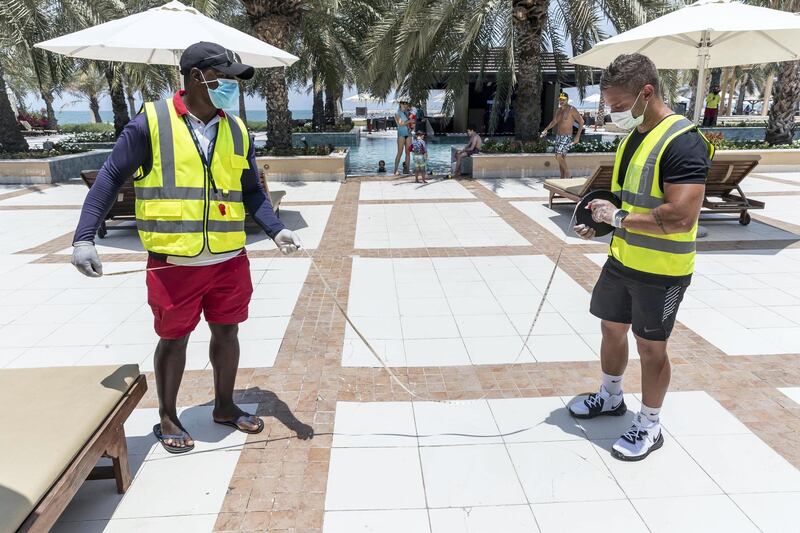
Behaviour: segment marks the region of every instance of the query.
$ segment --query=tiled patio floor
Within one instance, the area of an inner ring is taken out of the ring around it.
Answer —
[[[151,389],[127,425],[134,481],[128,494],[119,497],[107,481],[88,481],[53,531],[357,533],[469,533],[580,532],[606,527],[624,531],[683,532],[797,531],[800,482],[800,217],[792,207],[800,198],[798,173],[761,174],[746,187],[768,205],[746,229],[735,222],[709,223],[709,238],[701,240],[697,271],[670,343],[674,380],[663,411],[666,446],[642,463],[624,464],[611,459],[608,450],[632,416],[578,424],[566,414],[565,403],[598,386],[599,325],[586,309],[606,246],[573,239],[565,230],[572,208],[548,209],[540,180],[435,181],[425,186],[402,179],[353,178],[344,183],[272,184],[288,192],[281,209],[285,223],[298,231],[352,319],[405,383],[427,402],[413,399],[392,381],[343,319],[306,256],[281,257],[265,237],[253,235],[249,246],[255,290],[250,319],[241,328],[242,359],[235,398],[264,418],[266,430],[248,437],[210,423],[213,382],[207,354],[208,328],[202,322],[193,336],[179,402],[184,422],[199,444],[192,454],[173,458],[157,447],[150,430],[157,419],[151,357],[155,344],[142,273],[85,279],[68,264],[71,236],[86,189],[78,184],[0,191],[0,222],[6,230],[0,233],[0,367],[137,362],[147,374]],[[131,229],[113,229],[98,245],[108,272],[142,268],[146,257]],[[559,252],[561,257],[552,287],[527,347],[523,342]],[[630,410],[637,409],[640,371],[634,358],[624,379]],[[296,439],[311,426],[317,434],[312,440]]]

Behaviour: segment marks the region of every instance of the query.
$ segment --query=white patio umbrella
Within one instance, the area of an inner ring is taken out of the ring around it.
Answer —
[[[576,64],[603,68],[621,54],[638,52],[650,57],[659,69],[698,69],[698,93],[693,118],[698,122],[703,104],[705,69],[718,67],[800,60],[800,16],[792,13],[744,4],[730,0],[702,0],[601,42],[585,53],[569,60]]]
[[[368,93],[358,93],[360,94],[353,95],[345,99],[346,101],[353,102],[357,102],[367,104],[376,104],[380,105],[386,102],[386,100],[377,98]]]
[[[243,63],[259,68],[288,66],[297,61],[297,57],[247,34],[202,15],[199,11],[174,0],[162,6],[108,22],[43,42],[37,43],[36,47],[67,56],[98,60],[178,66],[181,53],[190,45],[199,41],[209,41],[217,43],[239,54]]]

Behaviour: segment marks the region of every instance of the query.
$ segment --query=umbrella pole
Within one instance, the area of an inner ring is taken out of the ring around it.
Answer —
[[[704,31],[698,53],[698,73],[694,114],[694,122],[699,125],[700,121],[701,111],[703,107],[703,98],[705,94],[705,79],[708,61],[709,51],[709,30]]]

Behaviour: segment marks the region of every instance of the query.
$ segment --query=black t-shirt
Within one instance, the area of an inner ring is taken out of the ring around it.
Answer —
[[[659,186],[663,192],[663,183],[692,184],[704,184],[711,164],[707,147],[703,139],[696,129],[692,129],[674,138],[667,147],[659,162]],[[692,276],[664,276],[638,271],[625,267],[616,259],[610,258],[608,266],[627,276],[649,284],[663,286],[688,285]],[[618,178],[619,185],[623,186],[624,180],[631,158],[648,133],[640,133],[637,129],[632,132],[625,147],[620,164],[620,170]]]

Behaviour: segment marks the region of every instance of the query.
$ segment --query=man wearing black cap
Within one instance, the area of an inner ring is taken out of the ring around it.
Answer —
[[[211,331],[210,361],[213,368],[215,392],[214,421],[247,433],[258,433],[265,427],[261,418],[244,412],[232,402],[239,357],[238,324],[247,319],[252,286],[248,259],[245,250],[244,212],[249,212],[285,255],[300,248],[300,240],[279,221],[260,182],[252,143],[242,120],[222,110],[238,104],[239,80],[253,77],[254,68],[240,63],[237,54],[215,43],[199,42],[186,49],[179,61],[186,88],[167,100],[145,103],[139,115],[126,126],[87,196],[73,242],[73,263],[82,274],[92,277],[102,276],[102,266],[92,240],[123,183],[133,175],[136,197],[136,214],[138,233],[149,255],[147,278],[148,300],[154,315],[155,330],[160,339],[154,355],[154,367],[159,403],[160,422],[153,431],[167,452],[184,453],[195,445],[177,417],[177,396],[185,364],[188,339],[203,313]]]

